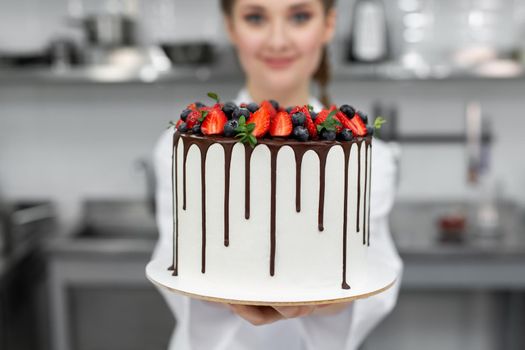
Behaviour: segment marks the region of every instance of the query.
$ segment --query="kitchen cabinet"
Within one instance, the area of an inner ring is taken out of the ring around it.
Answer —
[[[91,349],[132,350],[136,349],[165,350],[175,325],[173,317],[162,297],[151,283],[145,278],[145,266],[148,261],[156,240],[135,238],[64,238],[56,241],[48,247],[49,257],[50,296],[52,312],[52,348],[58,350],[84,350]]]

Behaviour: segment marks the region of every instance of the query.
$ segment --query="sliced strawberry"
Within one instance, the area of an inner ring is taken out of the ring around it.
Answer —
[[[360,136],[366,136],[367,134],[366,124],[364,122],[357,112],[354,116],[350,121],[354,124],[356,130],[355,135]]]
[[[179,119],[175,125],[175,129],[178,130],[178,129],[181,123],[182,124],[184,121],[181,119]]]
[[[269,132],[271,136],[288,136],[292,133],[293,127],[292,121],[290,115],[285,111],[279,111],[271,120]]]
[[[222,134],[224,129],[224,126],[228,120],[226,116],[222,110],[218,108],[212,108],[208,113],[205,118],[201,125],[201,130],[203,134],[207,135],[211,135]]]
[[[272,105],[267,101],[263,101],[261,104],[259,109],[251,115],[248,119],[246,123],[254,123],[256,126],[252,133],[256,137],[261,137],[265,135],[268,131],[270,127],[270,122],[272,118],[276,112]]]
[[[325,121],[330,113],[335,110],[337,110],[337,106],[333,106],[329,109],[324,109],[317,114],[317,118],[314,120],[315,125],[319,125]],[[340,125],[335,126],[336,133],[340,133],[342,131],[343,127],[342,123]],[[333,118],[339,121],[337,115],[334,115]]]
[[[200,122],[199,121],[201,117],[201,112],[192,110],[188,115],[186,119],[186,123],[187,123],[189,129],[193,128],[193,126]]]
[[[365,136],[367,133],[366,126],[360,117],[359,117],[356,112],[352,118],[348,118],[345,114],[339,111],[336,115],[336,118],[340,121],[344,128],[350,129],[355,136]]]
[[[195,104],[197,103],[193,103],[189,104],[186,108],[191,110],[194,111],[198,111],[199,109],[197,105]]]

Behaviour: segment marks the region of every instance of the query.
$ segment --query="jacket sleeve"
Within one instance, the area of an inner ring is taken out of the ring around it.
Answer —
[[[306,349],[343,349],[350,350],[357,349],[367,336],[394,307],[398,296],[403,265],[392,240],[388,224],[388,216],[393,205],[395,194],[395,186],[396,166],[392,152],[386,144],[375,139],[372,148],[372,175],[370,225],[370,244],[368,257],[376,257],[387,262],[396,272],[398,277],[393,287],[382,293],[368,298],[355,301],[338,315],[326,316],[315,315],[307,317],[301,319],[305,341]],[[326,343],[329,338],[329,344]]]

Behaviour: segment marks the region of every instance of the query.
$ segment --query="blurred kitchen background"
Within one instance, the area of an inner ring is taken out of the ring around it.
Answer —
[[[0,0],[0,350],[165,349],[176,322],[155,288],[145,279],[144,270],[157,238],[153,214],[151,154],[157,138],[187,104],[211,91],[219,92],[225,101],[234,98],[243,81],[234,53],[227,40],[216,0]],[[348,102],[388,120],[380,134],[395,150],[399,166],[397,202],[392,214],[391,228],[400,253],[405,262],[402,290],[396,309],[365,342],[363,350],[396,349],[525,349],[525,306],[525,114],[525,0],[338,0],[338,29],[331,50],[333,80],[330,90],[335,103]]]

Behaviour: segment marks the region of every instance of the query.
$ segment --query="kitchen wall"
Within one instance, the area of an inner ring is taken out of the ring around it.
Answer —
[[[209,91],[218,91],[226,100],[234,97],[241,83],[139,84],[105,85],[101,84],[64,84],[20,82],[0,82],[0,184],[6,196],[12,198],[50,198],[57,202],[64,223],[71,225],[79,218],[81,200],[90,197],[116,197],[135,198],[145,196],[145,180],[143,174],[136,165],[137,159],[150,156],[156,140],[169,121],[177,118],[179,111],[193,99],[203,97]],[[434,131],[459,132],[464,131],[464,110],[467,100],[479,100],[488,116],[492,117],[495,140],[492,149],[492,168],[494,176],[502,183],[505,196],[525,205],[525,163],[520,160],[519,151],[525,148],[525,118],[524,81],[486,81],[482,83],[475,81],[411,82],[352,81],[334,83],[331,88],[335,102],[351,102],[365,110],[370,110],[372,101],[377,100],[398,105],[401,133]],[[399,199],[466,198],[472,194],[466,182],[466,150],[462,144],[444,145],[403,145],[400,172]]]

